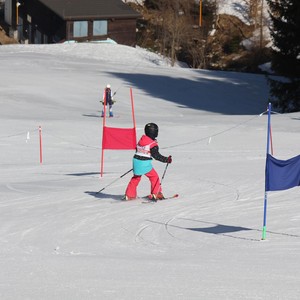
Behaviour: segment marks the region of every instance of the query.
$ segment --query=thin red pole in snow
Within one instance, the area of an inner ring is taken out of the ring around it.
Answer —
[[[40,164],[42,164],[42,129],[40,125],[39,128],[39,138],[40,152]]]
[[[134,128],[136,128],[136,124],[134,110],[134,104],[133,97],[132,88],[130,88],[130,94],[131,100],[132,112],[133,122]]]
[[[103,124],[102,145],[101,164],[100,169],[100,176],[103,177],[104,161],[104,149],[103,144],[104,132],[106,124],[106,92],[104,92],[104,98],[103,96],[104,100],[103,98],[104,104],[104,109]]]
[[[104,109],[103,124],[103,128],[106,124],[106,91],[104,91],[103,100],[104,105]]]

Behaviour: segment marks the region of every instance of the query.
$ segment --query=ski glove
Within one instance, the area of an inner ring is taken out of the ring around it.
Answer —
[[[170,156],[172,155],[168,156],[167,161],[168,164],[172,163],[172,156]]]

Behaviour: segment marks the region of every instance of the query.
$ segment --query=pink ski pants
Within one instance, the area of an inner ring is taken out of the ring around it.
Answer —
[[[152,170],[144,175],[147,176],[150,181],[151,185],[151,190],[150,194],[156,194],[162,191],[159,177],[155,169],[153,167]],[[137,196],[137,188],[142,176],[140,175],[134,175],[131,179],[127,187],[126,192],[126,196],[130,197],[131,198],[136,198]]]

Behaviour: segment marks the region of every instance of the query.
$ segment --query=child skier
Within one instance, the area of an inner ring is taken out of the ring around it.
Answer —
[[[104,104],[108,105],[109,111],[109,117],[113,117],[113,112],[112,107],[115,101],[114,102],[111,90],[111,85],[109,84],[108,83],[103,93],[103,100],[101,101],[104,106]],[[104,117],[104,108],[103,106],[101,117]]]
[[[148,199],[152,199],[159,200],[164,199],[163,195],[159,177],[156,171],[152,165],[152,158],[153,158],[164,163],[168,163],[168,164],[172,162],[172,157],[170,156],[166,157],[160,154],[158,144],[156,138],[158,135],[158,126],[154,123],[149,123],[145,125],[144,134],[139,141],[136,147],[136,152],[133,158],[133,172],[134,174],[129,183],[127,187],[125,195],[123,200],[131,200],[136,199],[137,195],[137,187],[141,179],[142,175],[146,175],[149,179],[151,184],[151,191]]]

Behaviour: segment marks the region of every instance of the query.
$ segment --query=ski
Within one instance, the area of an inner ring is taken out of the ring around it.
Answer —
[[[166,200],[175,199],[173,198],[178,198],[179,196],[179,194],[174,194],[174,195],[166,197],[162,199],[149,199],[148,196],[146,196],[141,199],[145,200],[141,202],[143,203],[154,203]]]
[[[123,196],[121,200],[121,201],[125,201],[127,202],[139,200],[142,200],[142,203],[154,203],[166,200],[175,199],[173,198],[178,198],[179,196],[179,194],[174,194],[174,195],[166,197],[162,199],[150,199],[149,196],[139,197],[138,197],[134,199],[126,200]]]

